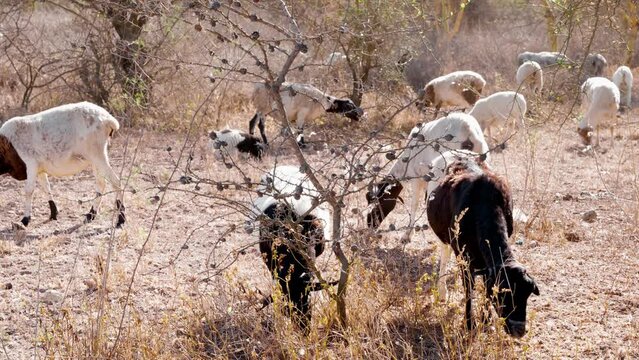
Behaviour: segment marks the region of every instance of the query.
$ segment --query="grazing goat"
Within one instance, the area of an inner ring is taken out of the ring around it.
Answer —
[[[420,91],[420,99],[418,105],[428,107],[436,107],[435,118],[437,117],[439,110],[442,106],[459,106],[465,108],[474,105],[479,98],[486,82],[482,76],[475,72],[469,71],[456,71],[434,79],[427,83],[423,91],[422,95]]]
[[[290,83],[283,83],[280,89],[280,94],[286,115],[289,121],[295,121],[299,132],[298,143],[303,146],[305,142],[303,134],[304,125],[307,120],[313,120],[327,113],[336,113],[341,114],[352,120],[358,121],[363,114],[363,110],[354,104],[352,100],[348,99],[342,99],[329,95],[314,87],[308,84]],[[271,95],[267,84],[260,83],[255,86],[252,98],[252,102],[256,108],[256,113],[250,121],[249,126],[249,133],[253,136],[256,124],[258,125],[264,144],[268,144],[264,127],[265,116],[278,109],[277,108],[275,101]]]
[[[539,64],[543,68],[544,68],[556,65],[569,64],[573,63],[567,56],[558,52],[550,52],[545,51],[536,53],[532,52],[523,52],[518,55],[518,65],[520,66],[527,61],[533,61]]]
[[[507,333],[518,338],[526,334],[526,314],[527,300],[531,294],[539,295],[539,289],[533,278],[528,275],[524,266],[517,262],[508,243],[508,239],[513,233],[513,223],[510,191],[505,181],[493,173],[477,154],[459,153],[455,154],[444,154],[433,162],[433,168],[443,174],[443,179],[430,182],[428,188],[427,213],[430,226],[441,241],[439,292],[442,299],[446,299],[446,288],[443,275],[452,251],[463,259],[468,268],[461,272],[465,291],[465,318],[468,329],[473,329],[472,310],[472,294],[475,276],[482,276],[487,291],[486,296],[491,299],[499,316],[506,319],[504,325]]]
[[[259,138],[235,129],[225,129],[218,131],[211,131],[209,134],[209,144],[211,148],[215,150],[215,155],[219,160],[222,156],[222,149],[226,150],[231,156],[235,155],[236,153],[247,154],[256,159],[261,160],[264,152],[264,145]]]
[[[534,61],[526,61],[520,65],[517,71],[516,76],[516,80],[518,87],[520,87],[525,84],[534,93],[540,93],[543,88],[543,71],[541,68],[540,64]]]
[[[587,54],[583,67],[583,73],[585,78],[592,77],[598,77],[602,76],[607,65],[607,61],[603,55],[596,53],[598,54]]]
[[[599,127],[602,121],[606,120],[610,121],[611,141],[613,137],[614,130],[612,122],[615,118],[619,107],[620,97],[620,92],[616,85],[608,79],[601,77],[593,77],[588,79],[582,84],[581,89],[582,104],[581,105],[583,117],[578,126],[577,131],[585,145],[590,145],[592,140],[592,133],[596,128],[597,134],[596,144],[599,145]]]
[[[319,194],[308,178],[293,166],[280,166],[263,176],[258,192],[262,195],[254,201],[254,214],[260,218],[259,239],[259,248],[265,262],[290,306],[290,314],[295,322],[304,332],[308,332],[308,328],[311,318],[311,306],[309,296],[311,291],[321,290],[321,284],[312,281],[313,274],[310,263],[324,251],[324,243],[332,238],[332,220],[327,209],[322,204],[314,208],[313,203],[319,198]],[[271,301],[266,299],[265,306]]]
[[[626,108],[630,108],[631,104],[631,96],[633,81],[633,75],[629,67],[625,66],[620,66],[614,73],[612,77],[612,81],[618,88],[620,92],[620,105]]]
[[[504,91],[495,93],[485,98],[479,100],[470,111],[469,115],[474,116],[481,128],[488,133],[488,137],[492,140],[491,128],[495,126],[500,126],[507,125],[509,128],[512,123],[508,121],[511,117],[520,120],[523,125],[527,108],[526,100],[522,94],[511,91]]]
[[[419,206],[424,200],[424,194],[431,175],[430,163],[443,152],[448,150],[465,149],[484,154],[488,157],[488,147],[481,129],[475,118],[463,113],[453,113],[445,117],[413,128],[410,134],[405,149],[383,180],[372,187],[366,196],[368,204],[373,204],[372,210],[367,216],[367,224],[369,228],[374,229],[378,227],[384,219],[395,207],[403,188],[402,183],[408,182],[411,188],[410,217],[409,227],[402,237],[402,242],[409,242],[415,225]]]
[[[36,186],[36,179],[47,191],[49,196],[50,220],[57,220],[58,211],[52,195],[47,175],[59,177],[73,175],[91,166],[96,179],[97,195],[86,218],[87,223],[92,221],[96,216],[105,188],[105,178],[117,190],[116,206],[119,213],[117,223],[118,228],[125,222],[125,208],[123,204],[123,192],[120,181],[109,164],[107,149],[110,137],[119,129],[119,122],[104,109],[92,103],[83,102],[59,106],[36,114],[12,118],[0,127],[0,174],[8,174],[18,180],[26,180],[24,215],[21,221],[27,227],[31,218],[32,197]]]

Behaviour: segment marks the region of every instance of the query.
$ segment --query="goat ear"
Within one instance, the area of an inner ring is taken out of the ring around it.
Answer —
[[[540,292],[538,287],[535,281],[531,276],[527,275],[526,274],[526,279],[532,286],[532,293],[538,296],[540,295]]]

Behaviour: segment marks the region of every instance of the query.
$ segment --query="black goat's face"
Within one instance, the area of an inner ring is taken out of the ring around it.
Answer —
[[[512,336],[518,338],[522,337],[526,332],[526,326],[527,300],[531,294],[540,295],[539,290],[535,281],[526,272],[525,268],[519,263],[514,262],[505,265],[497,275],[497,280],[495,285],[488,281],[489,293],[493,286],[497,286],[498,290],[498,294],[492,298],[499,316],[505,319],[505,331]]]
[[[265,149],[264,145],[257,137],[247,134],[243,133],[244,139],[237,144],[238,151],[249,154],[255,158],[261,160],[263,153]]]
[[[369,205],[374,205],[371,211],[367,216],[367,224],[369,229],[376,229],[387,215],[395,208],[398,199],[403,202],[400,196],[399,196],[403,188],[400,182],[393,180],[383,180],[383,181],[374,186],[372,190],[366,194],[366,198]]]
[[[353,101],[349,99],[334,99],[329,97],[328,99],[331,104],[330,108],[326,110],[328,112],[341,114],[354,121],[359,121],[361,116],[363,115],[363,111],[359,106],[355,105]]]

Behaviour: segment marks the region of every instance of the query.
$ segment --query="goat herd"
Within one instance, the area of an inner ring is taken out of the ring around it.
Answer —
[[[486,82],[481,75],[471,71],[458,71],[431,80],[418,95],[418,106],[439,108],[443,106],[472,107],[469,113],[457,112],[413,128],[401,154],[387,174],[365,196],[372,209],[367,216],[368,227],[375,230],[394,208],[404,187],[410,185],[410,223],[401,240],[407,243],[415,226],[419,207],[426,195],[428,222],[441,241],[438,289],[439,298],[446,299],[445,270],[452,251],[465,260],[467,266],[462,273],[467,328],[473,327],[471,298],[476,275],[482,277],[490,299],[509,334],[518,338],[526,333],[526,305],[530,294],[539,295],[539,288],[523,266],[516,261],[508,243],[513,230],[511,193],[506,182],[490,169],[490,152],[483,131],[495,126],[509,125],[511,116],[522,122],[527,111],[525,97],[520,92],[504,91],[479,99]],[[56,220],[58,211],[52,196],[47,176],[70,176],[91,166],[95,175],[97,196],[86,216],[86,222],[93,220],[97,214],[107,180],[117,191],[117,228],[126,221],[121,182],[108,163],[107,148],[111,137],[119,128],[118,121],[101,107],[87,102],[64,105],[31,115],[9,119],[0,129],[0,175],[6,173],[18,180],[26,180],[23,225],[27,227],[31,218],[31,202],[37,180],[49,193],[50,219]],[[310,292],[322,289],[322,285],[313,281],[312,263],[333,237],[331,213],[325,203],[318,203],[321,194],[298,166],[279,165],[262,177],[248,225],[259,225],[259,248],[266,264],[288,302],[289,315],[304,332],[308,332],[311,316]],[[604,121],[615,117],[623,94],[621,105],[630,106],[632,75],[628,67],[622,66],[614,73],[613,82],[600,76],[606,61],[600,54],[586,56],[584,64],[591,66],[596,77],[588,78],[581,87],[583,118],[579,124],[578,133],[586,145],[591,144],[592,132]],[[283,83],[279,91],[288,121],[296,122],[298,145],[305,146],[303,124],[330,111],[358,121],[364,112],[350,100],[331,96],[308,84]],[[257,84],[251,99],[257,111],[249,126],[249,134],[233,129],[209,132],[209,141],[217,156],[247,154],[260,160],[266,151],[265,117],[278,109],[267,84]],[[543,69],[571,62],[564,54],[547,52],[533,53],[525,52],[518,57],[517,85],[538,94],[543,88]],[[260,128],[261,140],[253,135],[256,124]]]

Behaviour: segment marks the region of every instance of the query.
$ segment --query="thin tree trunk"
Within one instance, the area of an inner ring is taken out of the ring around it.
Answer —
[[[549,0],[542,0],[542,4],[545,8],[545,12],[544,16],[546,20],[547,30],[546,28],[549,43],[551,51],[557,52],[558,48],[558,36],[556,32],[556,20],[554,15],[552,11],[552,6]]]

